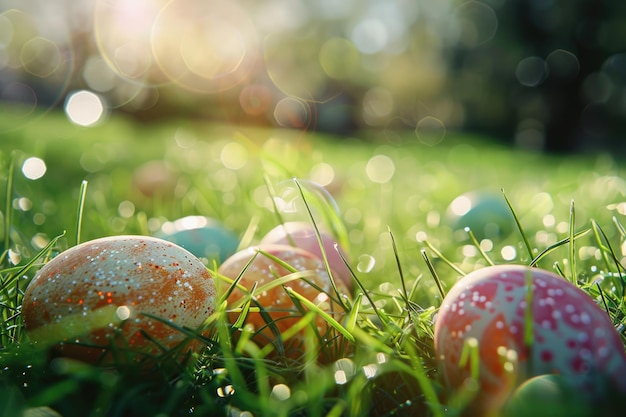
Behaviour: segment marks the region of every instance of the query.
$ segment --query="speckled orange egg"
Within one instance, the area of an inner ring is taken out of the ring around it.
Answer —
[[[304,250],[285,245],[262,245],[258,248],[249,248],[238,252],[226,260],[217,271],[227,277],[234,279],[245,270],[239,284],[246,288],[248,292],[236,288],[227,299],[229,306],[234,306],[257,285],[253,298],[269,315],[273,324],[281,335],[301,320],[302,314],[296,307],[288,294],[281,285],[266,290],[262,288],[277,278],[292,274],[284,266],[267,256],[263,252],[274,256],[298,271],[307,271],[306,276],[284,284],[311,301],[339,322],[346,312],[339,304],[331,299],[336,297],[327,271],[322,261],[316,256]],[[246,323],[252,325],[257,333],[253,339],[260,347],[273,342],[279,352],[283,349],[286,357],[297,359],[303,355],[303,331],[289,340],[282,340],[272,331],[261,313],[250,311],[246,318]],[[336,351],[336,332],[319,314],[314,321],[317,331],[327,343],[326,349],[321,349],[324,361],[330,359]],[[336,287],[343,296],[348,293],[342,281],[336,281]],[[239,313],[229,313],[229,320],[233,323],[238,318]],[[252,263],[245,269],[252,258]]]
[[[215,310],[216,296],[215,282],[201,261],[184,249],[172,243],[157,238],[141,236],[117,236],[98,239],[80,244],[59,254],[40,269],[25,291],[22,307],[23,318],[27,333],[32,340],[53,345],[59,354],[93,363],[112,359],[107,353],[115,334],[115,345],[137,352],[157,354],[163,351],[158,345],[166,349],[174,348],[187,337],[174,326],[182,326],[195,329]]]

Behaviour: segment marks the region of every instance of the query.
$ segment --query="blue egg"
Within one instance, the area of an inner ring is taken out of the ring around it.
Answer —
[[[461,231],[469,228],[479,241],[483,239],[497,240],[505,237],[512,233],[515,227],[515,222],[511,211],[503,195],[494,192],[480,191],[473,191],[461,195],[455,198],[448,207],[446,216],[449,225],[456,231]]]
[[[239,238],[231,231],[226,228],[218,221],[209,217],[199,216],[189,216],[170,222],[165,222],[156,236],[176,244],[184,248],[200,259],[207,262],[210,267],[215,260],[219,265],[227,258],[236,252],[239,244]]]

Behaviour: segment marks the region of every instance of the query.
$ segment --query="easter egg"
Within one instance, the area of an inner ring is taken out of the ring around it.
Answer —
[[[219,263],[223,262],[226,258],[235,253],[239,244],[239,239],[233,232],[224,227],[221,223],[214,219],[202,216],[188,216],[176,220],[173,222],[165,222],[156,236],[176,244],[187,250],[199,258],[207,260],[210,266],[215,260]]]
[[[319,233],[322,243],[321,249],[314,227],[311,223],[294,221],[282,224],[269,231],[261,240],[260,244],[278,244],[294,246],[305,250],[315,255],[320,259],[323,259],[322,247],[324,251],[329,265],[332,271],[336,273],[338,278],[345,284],[348,289],[352,289],[352,275],[339,254],[338,251],[348,260],[346,253],[341,247],[337,241],[329,232],[320,229]]]
[[[483,239],[496,239],[504,237],[508,235],[514,230],[515,224],[511,211],[502,195],[494,193],[482,191],[476,191],[463,194],[455,198],[450,204],[447,210],[446,217],[448,224],[456,231],[463,231],[468,227],[479,241]]]
[[[346,312],[338,303],[325,265],[314,255],[302,249],[283,245],[268,245],[241,250],[229,258],[219,267],[218,273],[234,280],[243,273],[238,284],[246,290],[236,287],[226,300],[230,308],[239,306],[256,284],[252,307],[259,306],[264,312],[250,311],[246,317],[246,324],[253,326],[255,333],[253,340],[261,347],[273,343],[276,348],[275,352],[287,358],[297,360],[302,357],[304,348],[304,330],[300,331],[293,337],[286,340],[281,336],[298,323],[302,318],[303,314],[294,303],[282,284],[275,284],[277,279],[290,276],[293,272],[280,263],[282,262],[299,272],[300,276],[294,275],[294,279],[283,284],[311,302],[339,322]],[[337,335],[335,331],[322,316],[316,315],[312,322],[316,331],[328,344],[321,349],[321,361],[331,360],[335,353]],[[340,280],[335,285],[342,296],[348,292]],[[239,313],[231,312],[228,319],[233,323],[238,319]],[[273,257],[282,261],[277,262]]]
[[[111,360],[109,347],[114,346],[136,352],[156,354],[179,345],[187,336],[175,327],[198,328],[215,309],[216,293],[214,280],[202,262],[186,250],[170,242],[153,237],[137,236],[117,236],[97,239],[77,245],[59,254],[40,269],[29,284],[23,297],[22,312],[26,330],[31,340],[45,344],[56,345],[55,349],[59,354],[93,363]]]
[[[553,374],[535,376],[524,382],[514,391],[503,410],[503,417],[585,417],[594,415],[590,402],[573,388],[567,378],[561,375]]]
[[[557,373],[567,378],[574,388],[595,398],[602,397],[602,380],[626,395],[626,355],[623,344],[608,316],[588,294],[556,274],[536,268],[512,265],[490,266],[475,271],[460,279],[445,296],[435,322],[434,333],[435,350],[442,364],[445,377],[452,387],[459,387],[470,376],[472,361],[461,364],[462,355],[473,345],[478,355],[478,371],[480,387],[479,401],[488,409],[497,408],[519,383],[532,376]]]

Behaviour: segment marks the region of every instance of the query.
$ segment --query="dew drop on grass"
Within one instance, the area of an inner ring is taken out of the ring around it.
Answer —
[[[364,374],[367,379],[372,379],[377,375],[378,371],[378,366],[375,364],[368,364],[362,368]]]
[[[334,374],[334,376],[336,384],[341,385],[343,385],[347,383],[347,377],[344,370],[336,370]]]
[[[22,258],[20,254],[10,249],[8,253],[10,262],[14,265],[15,265],[19,264]]]
[[[335,370],[334,377],[336,384],[342,385],[348,382],[355,375],[356,371],[356,366],[352,360],[348,358],[343,358],[336,361],[334,365]]]
[[[357,269],[358,271],[363,273],[367,273],[371,272],[374,267],[376,263],[376,261],[374,257],[370,255],[364,254],[358,258]]]
[[[277,384],[272,388],[271,397],[273,399],[280,401],[284,401],[290,398],[291,394],[291,390],[290,390],[289,386],[288,386],[284,384]]]
[[[217,395],[222,398],[230,397],[231,396],[235,393],[235,388],[231,385],[225,385],[227,386],[217,388]]]

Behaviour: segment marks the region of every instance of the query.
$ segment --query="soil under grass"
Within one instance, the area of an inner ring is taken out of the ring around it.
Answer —
[[[432,342],[432,320],[441,300],[441,288],[448,289],[460,275],[491,263],[529,263],[572,277],[595,298],[603,295],[612,319],[625,341],[623,218],[626,213],[626,185],[623,162],[603,153],[563,157],[527,153],[496,145],[483,138],[451,133],[437,146],[422,145],[412,132],[369,132],[341,138],[306,132],[208,124],[196,121],[176,120],[147,124],[116,117],[95,128],[83,128],[70,124],[62,114],[51,112],[11,130],[12,119],[0,113],[0,176],[3,249],[0,267],[0,307],[2,315],[0,359],[0,415],[15,415],[25,408],[64,416],[317,415],[459,415],[463,410],[438,373]],[[311,220],[304,204],[276,213],[276,197],[293,194],[294,184],[302,184],[310,197],[307,203],[319,225],[334,227],[344,241],[351,267],[358,280],[351,311],[355,325],[351,332],[355,342],[338,361],[328,364],[283,363],[239,354],[229,343],[231,330],[222,316],[214,318],[205,351],[181,364],[164,357],[150,358],[139,366],[97,367],[62,358],[28,342],[20,315],[21,297],[30,279],[49,257],[79,242],[110,235],[133,234],[154,235],[164,222],[191,215],[211,216],[241,237],[240,248],[250,246],[283,220]],[[480,222],[468,233],[449,212],[449,205],[461,194],[479,190],[501,199],[484,210],[508,210],[510,221],[484,239],[480,234]],[[46,174],[34,180],[25,162],[32,157],[45,161]],[[369,297],[360,296],[362,285]]]

